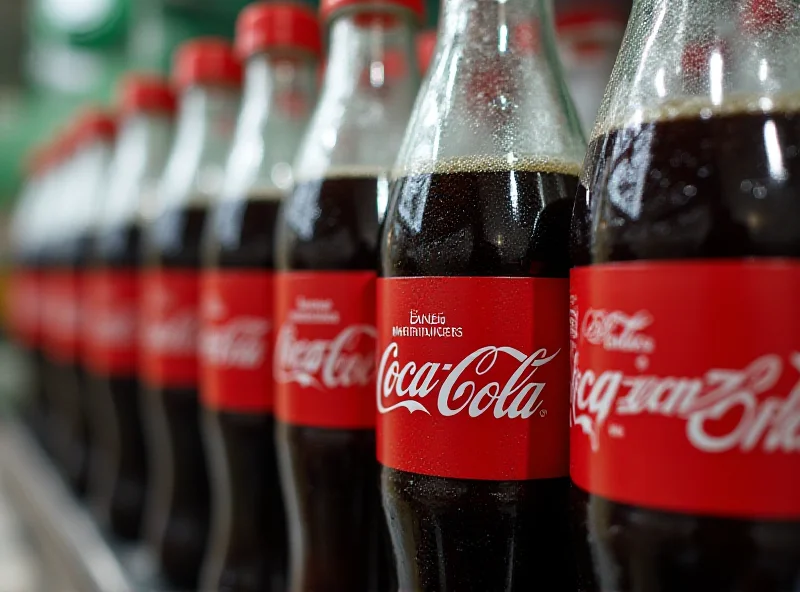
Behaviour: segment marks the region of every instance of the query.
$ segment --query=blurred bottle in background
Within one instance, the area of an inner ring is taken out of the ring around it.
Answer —
[[[283,502],[279,484],[274,436],[272,359],[274,344],[273,294],[274,230],[280,203],[293,184],[291,164],[316,99],[316,70],[322,47],[318,21],[311,8],[283,3],[258,3],[247,8],[239,18],[236,41],[238,55],[246,64],[243,99],[220,199],[213,204],[205,232],[201,294],[201,396],[207,413],[205,434],[212,488],[213,522],[202,582],[202,589],[232,591],[286,591],[287,545]]]
[[[229,151],[239,104],[242,69],[229,44],[225,40],[206,38],[191,41],[180,48],[175,58],[174,79],[180,91],[179,111],[174,143],[159,187],[155,215],[145,232],[145,266],[142,288],[142,370],[146,394],[145,404],[150,441],[148,445],[151,470],[151,506],[148,510],[148,536],[157,549],[161,570],[172,585],[196,589],[201,563],[205,552],[209,523],[209,487],[205,454],[200,432],[200,411],[198,399],[199,275],[201,259],[201,236],[210,202],[221,192],[224,164]]]
[[[588,133],[592,128],[616,59],[625,29],[631,6],[631,0],[555,0],[558,45],[566,78],[584,130]]]
[[[424,14],[421,0],[392,0],[378,3],[367,0],[325,0],[320,10],[329,27],[330,50],[319,102],[298,153],[295,169],[297,186],[282,208],[277,233],[276,323],[277,336],[274,366],[279,464],[286,501],[290,540],[290,589],[294,592],[337,590],[360,592],[389,589],[393,570],[389,564],[388,537],[380,508],[375,442],[375,288],[378,230],[388,197],[387,174],[394,161],[419,85],[415,31]]]
[[[416,48],[417,56],[420,72],[424,76],[427,71],[434,53],[437,33],[435,29],[431,30],[426,30],[419,33],[416,40]]]
[[[92,237],[102,195],[102,190],[116,128],[116,122],[111,114],[98,109],[84,111],[61,140],[59,150],[63,150],[62,163],[56,170],[52,182],[48,215],[48,263],[51,269],[46,285],[43,321],[47,330],[49,363],[46,378],[57,421],[58,430],[55,436],[55,449],[69,482],[80,495],[86,491],[92,450],[90,424],[92,402],[87,394],[84,368],[81,309],[84,274],[90,253]]]
[[[9,288],[9,328],[11,337],[23,352],[27,377],[23,413],[29,425],[43,446],[48,449],[48,430],[47,421],[49,409],[43,381],[44,363],[41,337],[42,331],[41,281],[42,277],[41,264],[43,236],[41,230],[42,201],[45,178],[50,165],[46,149],[41,145],[27,156],[25,170],[25,181],[12,215],[10,230],[11,261],[13,268]]]
[[[78,380],[78,393],[83,410],[83,422],[87,437],[87,485],[91,507],[100,519],[106,518],[101,502],[101,485],[110,471],[110,451],[107,446],[109,425],[104,418],[107,401],[95,391],[89,368],[93,359],[88,330],[95,322],[90,305],[92,289],[90,268],[92,264],[94,246],[100,223],[100,215],[107,198],[107,178],[117,131],[116,113],[96,108],[89,108],[83,111],[79,120],[75,148],[73,182],[69,189],[73,197],[67,201],[69,209],[67,215],[72,227],[67,248],[73,249],[70,256],[74,264],[77,282],[70,318],[75,324],[76,369]]]
[[[141,265],[141,233],[144,214],[152,211],[155,185],[163,170],[170,147],[176,103],[174,92],[167,81],[157,76],[132,74],[127,76],[120,85],[117,107],[120,112],[121,124],[105,187],[106,193],[93,251],[91,274],[86,295],[87,319],[87,357],[96,404],[96,433],[103,438],[97,445],[105,449],[106,463],[104,469],[96,472],[95,495],[100,514],[117,536],[127,540],[139,538],[141,530],[148,476],[141,411],[138,359],[139,269]]]

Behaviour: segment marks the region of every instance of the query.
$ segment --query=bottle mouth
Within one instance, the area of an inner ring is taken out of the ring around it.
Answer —
[[[287,3],[261,3],[252,5],[243,11],[237,22],[236,49],[240,59],[247,59],[255,54],[272,51],[295,52],[307,52],[318,58],[322,53],[322,45],[319,22],[311,9],[302,5]]]
[[[335,18],[343,16],[353,16],[356,23],[361,26],[392,26],[404,17],[410,17],[419,25],[424,19],[425,10],[423,0],[323,0],[320,6],[320,16],[323,21],[328,22]]]
[[[237,88],[241,86],[243,77],[242,66],[231,47],[226,40],[215,38],[200,38],[186,43],[177,49],[173,73],[173,78],[177,87],[181,90],[198,85],[223,85]]]

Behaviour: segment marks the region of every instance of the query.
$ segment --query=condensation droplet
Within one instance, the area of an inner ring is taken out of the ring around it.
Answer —
[[[697,189],[695,186],[691,185],[687,185],[683,190],[683,194],[688,197],[693,197],[697,195]]]
[[[758,199],[763,199],[767,197],[768,195],[768,190],[766,187],[762,186],[758,186],[753,189],[753,196],[757,198]]]
[[[701,178],[708,178],[710,174],[710,171],[708,167],[702,166],[704,167],[700,167],[697,171],[697,176]]]
[[[745,193],[749,193],[752,189],[753,187],[753,183],[749,180],[745,180],[741,182],[740,186],[740,190]]]

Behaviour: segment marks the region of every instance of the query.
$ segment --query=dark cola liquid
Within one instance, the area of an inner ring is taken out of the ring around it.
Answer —
[[[367,592],[390,590],[392,574],[380,508],[378,466],[375,457],[375,433],[373,429],[342,430],[291,425],[279,421],[276,426],[279,457],[291,539],[294,545],[291,566],[292,589],[296,592],[338,591]],[[277,261],[279,271],[375,270],[377,259],[378,222],[378,194],[382,181],[375,177],[343,176],[300,183],[282,214],[278,232]]]
[[[214,515],[219,518],[212,534],[203,585],[209,589],[234,592],[267,591],[283,592],[286,588],[287,542],[283,503],[278,474],[274,432],[274,416],[270,413],[244,413],[206,409],[206,440],[214,489]],[[276,194],[221,202],[215,205],[206,236],[206,269],[215,268],[229,270],[260,270],[270,273],[274,268],[274,233],[281,196]]]
[[[145,411],[151,435],[149,446],[150,474],[153,481],[150,513],[153,521],[161,569],[170,583],[183,589],[196,589],[200,570],[206,549],[209,529],[210,498],[206,459],[201,432],[201,418],[197,384],[181,387],[145,388]],[[146,265],[199,272],[201,261],[201,244],[206,215],[206,207],[189,206],[166,211],[154,221],[145,241]]]
[[[800,113],[790,112],[774,114],[738,114],[648,123],[634,129],[617,130],[596,139],[589,149],[588,185],[579,192],[573,229],[573,253],[578,266],[623,261],[771,257],[800,258]],[[576,490],[573,511],[578,521],[586,524],[599,585],[593,587],[604,590],[678,592],[699,591],[787,592],[800,589],[800,522],[758,521],[678,514],[620,504]],[[583,573],[590,573],[589,552],[584,554]]]
[[[574,570],[569,542],[568,498],[569,478],[521,481],[487,481],[454,479],[409,473],[382,467],[382,495],[398,565],[401,590],[561,591],[574,589]],[[437,172],[407,176],[393,183],[391,215],[386,222],[382,277],[474,276],[548,277],[567,278],[569,270],[568,234],[579,166],[533,163],[513,171],[503,170],[502,164],[474,158],[439,167]]]
[[[142,526],[148,481],[148,472],[142,413],[141,385],[135,372],[127,374],[109,373],[99,374],[92,372],[90,376],[90,388],[95,391],[96,408],[95,431],[109,459],[109,470],[96,478],[100,506],[106,513],[110,528],[118,536],[127,540],[138,539],[142,533]],[[122,272],[137,273],[141,264],[140,228],[137,223],[132,222],[100,231],[97,236],[95,246],[95,263],[97,267]]]

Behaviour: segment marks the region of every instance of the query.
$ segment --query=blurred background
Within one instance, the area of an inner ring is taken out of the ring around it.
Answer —
[[[194,36],[213,34],[232,38],[237,14],[249,2],[245,0],[0,0],[0,303],[4,302],[8,259],[8,220],[21,184],[25,156],[36,143],[42,141],[73,115],[78,106],[88,101],[102,103],[110,101],[120,75],[132,69],[167,73],[175,47]],[[587,134],[612,67],[630,8],[630,0],[555,0],[562,61]],[[37,541],[42,537],[30,534],[31,524],[0,495],[0,592],[62,591],[66,579],[61,572],[75,567],[61,565]],[[0,415],[12,411],[16,394],[22,391],[22,360],[0,337]],[[106,550],[81,537],[81,515],[71,516],[67,507],[61,520],[68,532],[64,544],[88,547],[80,551],[92,556],[93,569],[105,569],[112,581],[114,565]],[[435,29],[439,13],[439,0],[427,0],[427,30]],[[6,450],[6,458],[15,454]]]

